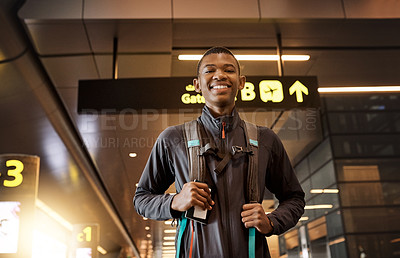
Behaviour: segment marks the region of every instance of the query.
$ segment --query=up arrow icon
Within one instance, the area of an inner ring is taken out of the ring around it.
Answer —
[[[296,92],[296,96],[297,102],[303,102],[303,92],[306,95],[310,94],[309,93],[308,88],[299,81],[297,80],[289,89],[290,96],[291,94],[292,96],[294,92]]]

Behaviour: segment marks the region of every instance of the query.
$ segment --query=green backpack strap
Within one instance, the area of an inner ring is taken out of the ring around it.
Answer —
[[[181,245],[183,234],[186,228],[187,222],[187,218],[182,215],[181,219],[179,221],[179,228],[177,241],[176,248],[176,258],[178,258],[180,257]]]
[[[245,121],[245,134],[247,141],[247,147],[251,147],[252,153],[249,157],[248,171],[247,180],[247,196],[250,203],[259,201],[260,194],[258,184],[258,131],[256,125]],[[249,241],[248,245],[249,251],[249,258],[255,258],[255,240],[256,230],[253,226],[253,228],[249,228]]]

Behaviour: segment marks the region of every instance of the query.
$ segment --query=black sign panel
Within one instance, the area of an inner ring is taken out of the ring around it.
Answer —
[[[5,154],[0,156],[0,258],[3,257],[31,257],[32,244],[33,222],[38,183],[39,163],[39,157],[33,156],[14,154]]]
[[[72,233],[73,239],[73,251],[72,258],[97,258],[98,256],[97,248],[99,241],[100,229],[98,224],[80,224],[74,225],[73,234]]]
[[[203,107],[205,101],[201,94],[195,92],[192,83],[194,77],[170,77],[166,78],[145,78],[129,79],[107,80],[87,80],[79,81],[78,100],[78,113],[88,113],[94,111],[111,110],[120,111],[126,109],[142,110],[143,109],[167,109],[171,110],[201,108]],[[288,109],[299,108],[320,107],[318,90],[317,77],[279,77],[257,76],[247,77],[245,88],[238,94],[237,101],[237,106],[241,108]]]

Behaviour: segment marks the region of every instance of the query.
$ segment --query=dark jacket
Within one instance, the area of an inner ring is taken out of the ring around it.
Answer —
[[[214,205],[209,218],[209,223],[205,225],[194,223],[195,234],[193,251],[194,257],[248,257],[248,232],[241,220],[242,205],[246,203],[245,197],[248,160],[247,154],[241,153],[234,156],[219,176],[213,171],[218,162],[214,156],[207,154],[206,159],[208,170],[205,182],[215,190]],[[170,209],[173,195],[163,194],[174,181],[178,194],[185,183],[189,181],[187,152],[184,138],[183,125],[169,127],[161,133],[154,146],[140,180],[134,198],[135,209],[141,215],[150,219],[163,220],[181,217],[181,213]],[[258,160],[259,182],[259,189],[261,194],[260,203],[266,186],[279,200],[279,207],[268,215],[274,226],[273,234],[281,234],[295,225],[304,211],[304,194],[298,181],[282,144],[276,134],[271,130],[265,127],[258,127],[259,156]],[[209,137],[213,137],[217,147],[228,151],[233,146],[246,146],[244,130],[239,116],[235,108],[231,116],[213,118],[206,106],[199,118],[206,130]],[[265,237],[257,231],[256,236],[256,257],[270,257]],[[187,257],[190,244],[190,226],[187,226],[182,241],[181,257]],[[222,139],[222,122],[225,122],[225,139]]]

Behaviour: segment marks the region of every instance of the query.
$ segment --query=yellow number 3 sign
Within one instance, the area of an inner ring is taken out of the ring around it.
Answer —
[[[8,169],[7,171],[7,175],[15,178],[12,180],[4,180],[3,185],[6,187],[16,187],[20,185],[23,181],[23,177],[21,173],[22,173],[24,169],[24,165],[21,161],[17,160],[7,160],[6,163],[6,167],[11,169]]]

